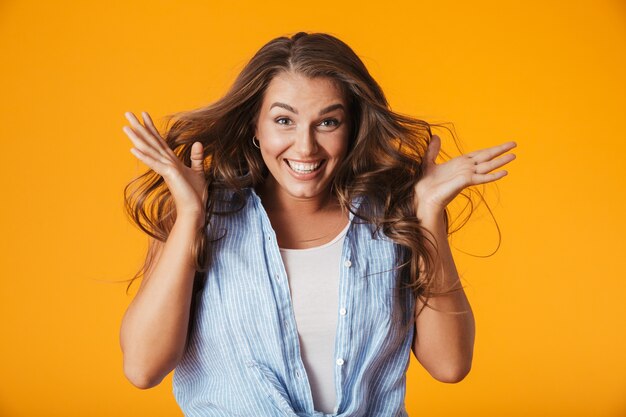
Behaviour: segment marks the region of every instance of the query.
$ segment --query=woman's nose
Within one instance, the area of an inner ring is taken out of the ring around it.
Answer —
[[[309,129],[303,129],[302,131],[298,132],[293,145],[296,150],[300,155],[305,156],[313,155],[318,151],[318,147],[316,138],[314,133]]]

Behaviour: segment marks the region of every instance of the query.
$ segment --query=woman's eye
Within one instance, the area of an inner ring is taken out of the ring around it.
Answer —
[[[284,117],[276,119],[276,122],[279,124],[286,125],[289,123],[281,123],[281,121],[286,121],[286,122],[290,121],[290,119]]]
[[[323,120],[322,125],[326,127],[331,126],[338,126],[339,124],[339,123],[337,119],[328,119],[324,121]],[[325,125],[323,124],[327,122],[329,122],[332,124],[327,124]]]

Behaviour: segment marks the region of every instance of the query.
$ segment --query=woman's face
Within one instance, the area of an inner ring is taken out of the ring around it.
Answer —
[[[271,175],[267,180],[277,190],[299,199],[306,199],[320,196],[326,192],[340,164],[347,153],[349,129],[348,110],[346,101],[340,89],[329,77],[308,78],[298,74],[281,72],[272,79],[265,93],[255,131],[263,159]]]

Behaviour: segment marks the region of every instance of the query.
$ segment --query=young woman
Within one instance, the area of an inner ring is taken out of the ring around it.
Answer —
[[[464,188],[498,180],[507,174],[504,170],[492,172],[514,159],[513,153],[498,157],[517,145],[511,142],[465,154],[441,164],[434,163],[442,144],[426,122],[392,112],[380,87],[350,47],[332,35],[302,32],[270,41],[256,53],[223,97],[205,108],[174,114],[163,138],[146,112],[140,121],[131,113],[126,114],[131,126],[123,127],[134,146],[130,151],[151,169],[125,188],[126,207],[136,224],[151,237],[146,263],[135,278],[144,275],[140,287],[123,319],[120,336],[126,377],[139,388],[155,387],[174,368],[174,395],[186,416],[406,416],[404,404],[406,374],[411,350],[421,365],[437,380],[450,383],[462,380],[471,368],[474,340],[474,318],[449,250],[447,206]]]

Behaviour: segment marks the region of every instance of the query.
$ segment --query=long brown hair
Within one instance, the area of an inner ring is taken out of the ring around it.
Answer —
[[[416,216],[414,202],[414,185],[422,176],[422,158],[432,137],[432,127],[445,127],[392,111],[381,88],[369,73],[364,64],[348,45],[330,34],[300,32],[290,37],[278,37],[265,44],[248,62],[224,96],[206,107],[168,115],[164,139],[172,150],[189,166],[191,146],[196,140],[203,143],[209,195],[207,202],[204,230],[210,227],[210,219],[215,214],[213,190],[218,187],[240,190],[260,184],[268,174],[261,155],[251,142],[265,91],[273,77],[286,70],[310,77],[329,77],[336,81],[347,97],[351,124],[348,152],[332,183],[332,189],[342,206],[354,213],[355,218],[374,226],[374,233],[382,232],[404,249],[405,256],[399,268],[405,286],[427,306],[429,297],[454,291],[434,291],[434,260],[430,258],[425,244],[435,244]],[[164,242],[173,226],[176,216],[173,200],[161,176],[149,170],[126,186],[124,193],[127,213],[140,228],[155,239]],[[196,263],[195,291],[202,287],[202,279],[210,264],[209,254],[210,234],[199,231],[193,246]],[[153,250],[150,246],[144,265],[128,285],[144,274],[154,261]],[[354,210],[351,203],[358,196],[366,197],[367,209]],[[449,212],[445,209],[446,230],[449,234]]]

